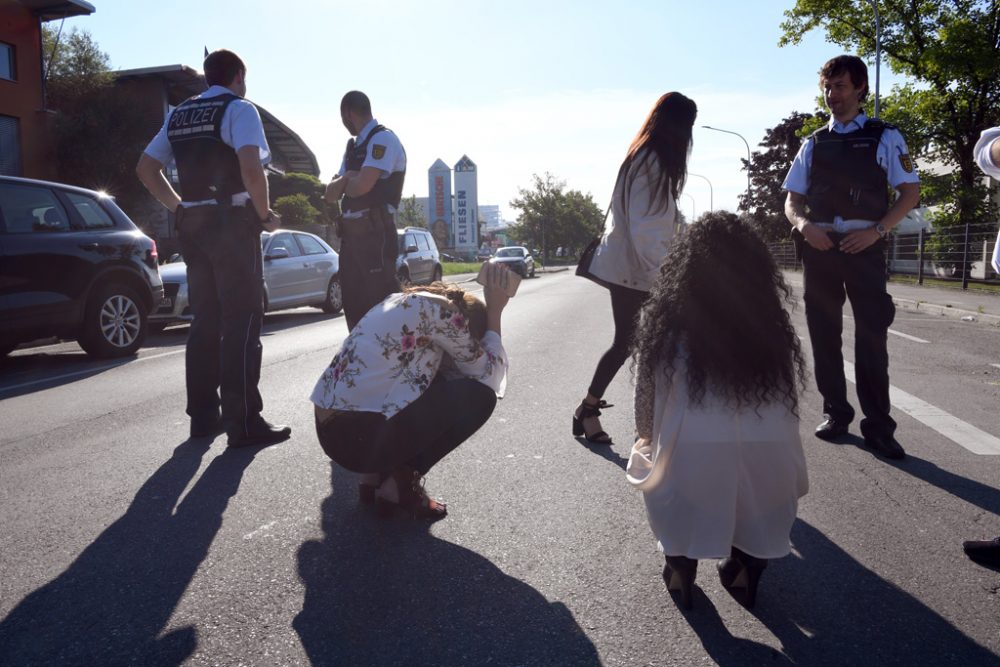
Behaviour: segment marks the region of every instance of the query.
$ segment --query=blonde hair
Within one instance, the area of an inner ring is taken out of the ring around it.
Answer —
[[[475,339],[482,339],[487,329],[487,313],[485,303],[456,284],[438,281],[424,286],[407,286],[402,289],[403,293],[410,294],[423,292],[445,297],[467,321],[470,333]]]

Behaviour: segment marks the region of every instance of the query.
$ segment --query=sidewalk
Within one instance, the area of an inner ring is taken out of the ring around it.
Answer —
[[[1000,294],[982,291],[954,289],[939,287],[890,282],[887,288],[897,308],[970,321],[981,322],[1000,328]],[[786,281],[800,292],[803,285],[801,272],[785,270],[784,274]]]

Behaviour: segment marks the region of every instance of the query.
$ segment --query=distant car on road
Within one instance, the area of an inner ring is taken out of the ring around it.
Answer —
[[[51,337],[76,339],[87,353],[97,357],[119,357],[134,354],[147,336],[149,314],[161,300],[163,288],[157,265],[156,242],[141,232],[107,194],[68,185],[14,177],[0,177],[0,357],[7,354],[20,343]]]
[[[489,261],[504,264],[525,278],[535,277],[535,263],[532,255],[527,248],[520,246],[500,247]]]
[[[264,232],[260,235],[262,240],[265,307],[266,312],[304,306],[317,307],[333,315],[342,309],[342,298],[339,280],[339,256],[325,241],[316,235],[295,230],[280,230],[272,233]],[[150,318],[152,328],[159,330],[172,323],[193,320],[189,301],[186,265],[181,258],[159,267],[164,285],[164,296],[159,306]]]
[[[442,279],[443,271],[441,264],[441,257],[433,237],[428,230],[417,227],[408,227],[397,230],[398,240],[397,277],[402,284],[428,284]]]

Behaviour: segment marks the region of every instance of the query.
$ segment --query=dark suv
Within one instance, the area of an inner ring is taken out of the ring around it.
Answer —
[[[434,239],[430,232],[426,229],[417,227],[408,227],[397,231],[398,241],[397,276],[402,284],[428,284],[442,279],[443,272],[440,255]]]
[[[76,339],[86,352],[99,358],[131,355],[140,347],[148,331],[147,316],[161,301],[164,289],[158,272],[156,243],[140,231],[108,195],[86,189],[31,179],[0,177],[0,354],[6,355],[19,343],[51,336]]]

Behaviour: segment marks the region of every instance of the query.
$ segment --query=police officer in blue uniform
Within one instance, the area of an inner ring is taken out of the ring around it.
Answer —
[[[896,309],[886,289],[886,240],[889,232],[919,201],[919,180],[902,135],[894,126],[866,116],[860,107],[869,93],[867,68],[860,58],[844,55],[829,60],[820,71],[820,84],[832,116],[829,125],[814,133],[800,149],[782,186],[788,193],[784,210],[800,242],[804,272],[806,317],[812,345],[817,386],[823,398],[824,421],[816,428],[815,436],[829,441],[846,434],[855,412],[847,399],[842,350],[842,314],[845,296],[850,299],[855,321],[855,359],[857,392],[864,417],[860,425],[865,445],[887,458],[902,459],[906,454],[894,436],[896,424],[890,415],[887,333]],[[890,204],[889,185],[898,195]]]
[[[341,101],[341,116],[343,124],[354,137],[348,141],[340,171],[327,187],[326,199],[330,202],[340,201],[342,216],[338,224],[338,232],[341,238],[340,265],[339,271],[343,297],[343,308],[348,329],[352,329],[369,309],[400,288],[396,273],[398,246],[394,215],[401,199],[406,167],[405,151],[396,135],[373,119],[369,98],[361,91],[349,91]]]
[[[146,148],[137,166],[137,174],[150,193],[175,214],[176,227],[187,268],[189,295],[193,317],[186,349],[187,414],[191,417],[190,437],[212,437],[226,431],[230,447],[265,446],[288,439],[291,428],[269,424],[261,415],[263,404],[258,388],[262,351],[260,336],[263,314],[263,282],[260,231],[277,229],[279,221],[269,207],[268,185],[263,167],[271,158],[257,107],[246,100],[246,66],[231,50],[217,50],[205,57],[204,70],[208,90],[181,103],[168,116],[162,128]],[[161,169],[172,160],[176,163],[180,190],[179,196],[164,176]]]

